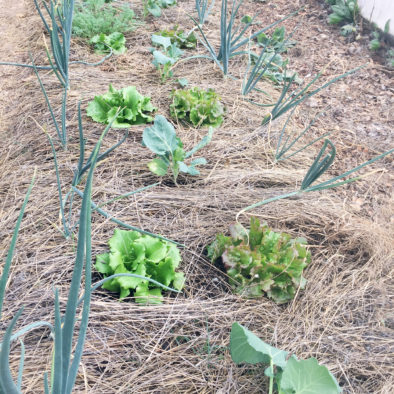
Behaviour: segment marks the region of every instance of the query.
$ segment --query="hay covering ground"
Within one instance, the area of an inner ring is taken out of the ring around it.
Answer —
[[[374,172],[366,180],[341,190],[305,195],[302,199],[282,200],[251,212],[277,229],[307,238],[314,258],[306,273],[309,285],[290,303],[281,307],[266,299],[246,300],[232,294],[221,267],[210,264],[204,254],[204,248],[218,232],[225,232],[239,210],[257,201],[295,189],[313,159],[314,151],[280,164],[273,164],[273,149],[280,124],[273,124],[270,131],[258,127],[266,112],[241,99],[239,81],[224,78],[211,62],[203,59],[179,63],[175,70],[176,77],[187,77],[191,86],[212,87],[221,95],[227,109],[226,121],[215,133],[213,141],[202,153],[208,160],[199,177],[180,177],[181,187],[174,187],[169,178],[153,189],[107,206],[108,212],[125,222],[184,243],[182,268],[187,278],[184,293],[167,297],[163,305],[140,307],[130,300],[121,303],[105,291],[94,293],[85,350],[75,392],[102,393],[229,393],[266,392],[266,382],[260,367],[235,367],[228,352],[229,334],[232,322],[237,321],[247,326],[268,343],[294,353],[300,358],[315,357],[333,372],[347,393],[391,393],[394,386],[393,373],[394,359],[392,300],[393,293],[392,240],[389,158],[364,172]],[[1,330],[21,306],[25,307],[19,326],[38,320],[53,320],[53,287],[60,288],[62,307],[66,301],[74,260],[75,239],[65,239],[60,232],[59,207],[52,155],[48,142],[34,120],[54,134],[49,115],[35,76],[29,69],[2,68],[0,173],[0,258],[4,260],[23,197],[36,166],[38,176],[22,225],[8,285]],[[309,102],[296,116],[292,126],[301,129],[318,110],[331,103],[331,108],[312,131],[315,136],[331,130],[338,149],[338,159],[330,175],[335,175],[389,147],[394,102],[389,73],[371,63],[367,68]],[[186,13],[193,12],[194,2],[180,2],[179,6],[165,11],[162,18],[153,20],[127,36],[129,51],[94,68],[72,66],[68,124],[69,142],[67,151],[57,150],[64,191],[70,184],[79,153],[76,113],[77,100],[82,100],[82,108],[97,94],[105,92],[110,82],[117,88],[133,85],[143,94],[150,96],[159,113],[169,116],[169,94],[175,83],[160,84],[148,51],[151,33],[178,24],[191,29]],[[300,16],[299,52],[292,51],[291,64],[304,78],[330,61],[324,78],[337,75],[366,61],[364,56],[345,57],[346,46],[324,22],[325,11],[315,2],[309,3]],[[143,126],[134,126],[124,144],[99,165],[95,173],[93,201],[101,202],[157,181],[145,165],[153,155],[140,144]],[[7,46],[0,52],[4,60],[27,61],[27,49],[31,49],[38,64],[44,64],[41,24],[31,4],[21,3],[20,13],[9,23],[21,29],[8,31],[17,46],[12,54]],[[49,369],[52,341],[47,330],[39,330],[25,336],[26,358],[24,393],[42,392],[42,372]],[[116,225],[96,213],[93,217],[93,249],[95,254],[103,252]],[[260,7],[262,22],[268,24],[298,5],[245,3],[245,14]],[[178,124],[177,132],[188,149],[207,132]],[[60,108],[60,90],[55,77],[41,72],[54,108]],[[98,58],[80,41],[72,40],[72,58],[94,61]],[[84,116],[85,131],[91,148],[103,129]],[[214,40],[219,23],[217,3],[206,27]],[[114,129],[105,140],[106,148],[121,138],[122,132]],[[317,25],[328,38],[319,46],[312,31]],[[20,345],[14,344],[12,354],[12,368],[17,369]],[[232,67],[239,76],[246,64],[238,59]],[[267,83],[264,87],[275,97],[279,92]],[[245,215],[240,220],[245,226],[250,218]],[[289,30],[298,21],[289,21],[286,26]],[[371,135],[374,126],[380,132]],[[205,53],[201,44],[197,52]],[[77,203],[74,212],[77,221]]]

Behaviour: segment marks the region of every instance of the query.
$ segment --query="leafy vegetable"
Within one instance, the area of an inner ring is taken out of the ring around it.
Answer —
[[[182,142],[176,135],[174,127],[167,121],[165,117],[159,115],[155,117],[153,126],[145,128],[143,135],[143,145],[147,147],[158,156],[148,164],[150,170],[157,175],[163,176],[171,169],[175,185],[180,171],[190,175],[198,175],[199,172],[195,166],[206,164],[205,158],[198,158],[191,161],[189,165],[185,164],[184,160],[190,157],[208,144],[211,140],[214,130],[210,128],[208,133],[193,149],[188,152],[184,151]]]
[[[331,24],[338,24],[344,22],[350,22],[356,24],[356,18],[359,12],[358,3],[357,5],[357,0],[332,0],[328,2],[331,4],[331,8],[333,12],[329,15],[328,22]]]
[[[290,48],[296,45],[296,41],[291,41],[285,40],[286,34],[285,28],[283,25],[282,27],[276,28],[270,37],[264,32],[257,35],[256,39],[259,45],[268,47],[275,51],[277,49],[279,53],[286,52]]]
[[[183,29],[179,29],[178,24],[173,29],[169,30],[161,30],[158,35],[164,37],[169,37],[172,44],[176,44],[179,48],[186,49],[191,49],[196,47],[197,39],[193,32],[186,33]]]
[[[113,53],[117,55],[125,53],[126,49],[125,45],[126,41],[124,35],[121,33],[115,32],[108,35],[102,33],[93,37],[89,42],[89,43],[94,45],[95,51],[101,53],[109,53],[111,47],[113,52]]]
[[[219,102],[220,98],[213,89],[204,90],[197,87],[187,90],[173,90],[171,94],[172,102],[170,106],[170,112],[172,117],[178,120],[183,120],[192,124],[196,127],[207,126],[217,127],[222,124],[225,111],[224,106]]]
[[[230,341],[230,350],[233,361],[238,364],[244,362],[254,364],[262,362],[269,365],[264,374],[270,378],[269,393],[273,393],[273,383],[275,381],[279,394],[337,394],[342,391],[335,378],[325,366],[320,365],[315,358],[310,358],[306,360],[299,360],[293,355],[286,361],[288,353],[267,344],[250,331],[235,321],[232,326]]]
[[[179,250],[174,244],[148,235],[143,235],[135,231],[130,231],[115,229],[114,236],[109,240],[110,252],[97,255],[95,267],[98,271],[106,276],[121,273],[135,274],[150,278],[167,286],[171,286],[178,290],[182,289],[184,282],[184,273],[175,271],[181,261]],[[103,288],[113,292],[120,292],[120,299],[127,297],[132,290],[136,298],[136,302],[144,304],[159,304],[163,302],[162,289],[142,278],[122,276],[109,280],[102,285]]]
[[[251,218],[249,231],[245,230],[239,223],[230,227],[230,237],[219,234],[214,242],[208,246],[208,256],[213,262],[221,258],[226,268],[232,288],[238,293],[250,297],[258,297],[265,294],[279,304],[288,302],[293,298],[298,288],[303,289],[306,284],[306,279],[302,276],[303,270],[310,262],[311,258],[310,252],[305,248],[306,240],[302,238],[293,239],[287,233],[278,233],[270,230],[266,224],[260,225],[258,218]]]
[[[126,4],[117,6],[110,4],[106,4],[105,0],[86,0],[84,1],[79,1],[75,3],[72,27],[72,31],[74,35],[90,39],[96,35],[104,34],[109,35],[116,32],[123,33],[132,31],[136,29],[137,23],[135,20],[135,15],[133,10]]]
[[[169,78],[173,76],[171,68],[182,55],[183,51],[177,46],[177,43],[172,43],[171,38],[153,34],[152,37],[152,43],[157,46],[161,46],[163,48],[163,52],[159,50],[152,48],[151,51],[153,55],[153,59],[152,63],[158,70],[160,74],[162,83],[166,81]]]
[[[153,119],[150,114],[157,109],[150,103],[150,97],[145,97],[140,94],[133,85],[119,90],[114,89],[110,83],[108,92],[100,96],[95,96],[94,100],[89,103],[87,109],[87,115],[91,117],[94,121],[101,123],[108,124],[117,112],[120,107],[122,109],[116,119],[113,123],[112,127],[117,128],[126,128],[135,125],[147,123],[151,122]]]
[[[143,13],[144,19],[149,13],[155,17],[159,17],[161,16],[161,12],[163,8],[167,8],[170,6],[176,5],[176,0],[143,0],[144,8],[144,9]]]

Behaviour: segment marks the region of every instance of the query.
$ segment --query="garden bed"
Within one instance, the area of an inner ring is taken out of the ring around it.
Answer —
[[[77,103],[81,99],[88,152],[104,128],[86,116],[86,105],[96,95],[106,92],[110,83],[117,89],[133,85],[158,108],[157,113],[169,118],[170,91],[178,86],[176,78],[187,78],[190,86],[215,89],[227,109],[223,124],[215,130],[211,143],[200,152],[208,161],[197,176],[180,175],[177,187],[167,175],[158,186],[107,206],[105,211],[124,222],[183,244],[181,268],[187,281],[181,294],[167,293],[162,305],[139,306],[130,298],[120,302],[104,289],[93,293],[86,342],[74,392],[105,393],[171,393],[178,392],[227,393],[268,392],[262,367],[234,365],[228,349],[231,324],[238,320],[266,342],[304,358],[313,356],[329,368],[347,393],[389,393],[393,386],[393,356],[392,275],[392,156],[363,169],[365,179],[342,188],[304,194],[299,198],[276,201],[240,216],[239,221],[246,226],[252,214],[276,229],[307,238],[313,261],[304,272],[309,284],[290,302],[281,306],[266,298],[246,299],[232,293],[222,266],[208,262],[205,248],[220,231],[225,233],[241,209],[263,199],[296,190],[317,153],[317,147],[285,162],[274,163],[275,137],[280,130],[280,123],[273,122],[269,128],[260,126],[267,110],[242,99],[239,79],[224,78],[218,67],[205,58],[178,62],[174,69],[174,78],[162,84],[151,60],[151,34],[177,24],[187,30],[194,26],[186,14],[194,14],[194,2],[179,1],[179,5],[165,10],[160,18],[147,17],[146,23],[126,35],[127,53],[112,57],[97,67],[71,65],[67,123],[69,135],[67,151],[56,147],[62,184],[69,187],[79,155]],[[0,150],[0,257],[3,262],[26,190],[37,167],[37,178],[22,224],[8,284],[0,330],[24,304],[20,327],[35,320],[53,320],[53,287],[59,288],[61,307],[65,306],[74,260],[76,239],[62,237],[57,186],[51,148],[40,126],[55,135],[48,109],[33,70],[1,66],[0,119],[2,142]],[[394,107],[393,71],[372,61],[366,47],[358,42],[348,43],[326,22],[327,10],[318,2],[312,1],[244,2],[241,14],[252,15],[258,8],[263,27],[305,5],[305,9],[284,23],[288,32],[301,23],[293,38],[298,44],[289,50],[290,67],[306,80],[324,68],[324,81],[363,64],[367,66],[311,98],[296,113],[291,126],[301,131],[317,112],[329,107],[311,131],[310,140],[330,131],[338,155],[329,174],[333,177],[391,148]],[[126,141],[95,169],[92,201],[99,203],[161,180],[149,171],[147,163],[155,156],[140,143],[145,125],[132,126]],[[0,33],[6,37],[0,47],[1,61],[29,62],[27,51],[31,50],[36,64],[46,64],[42,24],[31,3],[21,1],[21,6],[0,10]],[[42,371],[50,370],[52,339],[44,328],[24,336],[26,352],[23,392],[42,392]],[[93,255],[107,251],[107,243],[117,225],[95,212],[92,218]],[[188,150],[208,131],[173,122],[177,133]],[[71,59],[94,62],[100,59],[81,39],[72,38]],[[61,107],[61,90],[56,76],[41,72],[53,108]],[[217,45],[220,7],[217,3],[205,25],[209,37]],[[107,149],[122,138],[123,130],[111,130],[102,144]],[[241,77],[247,61],[238,57],[232,64],[234,76]],[[19,360],[19,344],[14,344],[10,366],[17,371]],[[272,97],[279,97],[280,90],[267,80],[262,84]],[[207,54],[201,44],[187,54]],[[80,199],[76,198],[74,214],[78,212]],[[102,277],[94,271],[93,282]],[[132,4],[138,13],[142,4]]]

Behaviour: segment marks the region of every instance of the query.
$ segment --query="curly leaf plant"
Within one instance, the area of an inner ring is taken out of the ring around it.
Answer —
[[[170,109],[171,116],[175,119],[184,121],[193,124],[193,126],[198,127],[207,126],[218,127],[222,124],[225,111],[224,107],[220,102],[220,96],[212,89],[204,90],[195,86],[194,88],[187,90],[173,90],[171,94],[172,102]]]
[[[136,302],[144,304],[158,304],[162,303],[163,299],[161,288],[153,282],[148,282],[147,278],[160,282],[166,286],[171,284],[175,289],[179,290],[183,287],[184,281],[184,273],[175,271],[181,261],[179,250],[173,243],[134,231],[130,231],[115,229],[113,237],[109,240],[110,252],[97,255],[95,267],[98,271],[106,276],[117,274],[135,274],[135,277],[117,277],[104,283],[102,287],[110,291],[120,293],[120,299],[126,298],[133,290]]]
[[[306,284],[306,280],[302,275],[304,268],[311,262],[311,256],[306,247],[306,240],[302,238],[292,239],[289,234],[273,232],[266,224],[260,225],[260,221],[256,218],[251,218],[249,231],[245,230],[239,223],[230,226],[230,236],[218,234],[215,241],[208,247],[208,256],[213,263],[219,258],[221,258],[230,279],[230,283],[235,292],[248,297],[258,297],[265,294],[279,304],[288,302],[293,298],[298,288],[303,289]]]

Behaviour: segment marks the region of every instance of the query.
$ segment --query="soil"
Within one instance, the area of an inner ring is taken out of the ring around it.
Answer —
[[[79,154],[77,104],[80,99],[83,110],[93,97],[106,91],[110,82],[117,88],[134,85],[169,119],[170,90],[177,88],[176,78],[187,77],[189,85],[216,89],[227,108],[225,123],[215,131],[213,141],[200,153],[209,161],[198,177],[180,177],[177,188],[168,176],[156,187],[106,206],[107,212],[124,222],[183,243],[181,268],[187,279],[184,291],[180,295],[167,294],[162,306],[137,306],[131,297],[119,303],[114,295],[100,289],[94,294],[85,348],[75,388],[77,393],[247,393],[268,392],[261,366],[234,365],[228,350],[230,325],[237,320],[272,345],[296,354],[300,358],[315,357],[336,376],[345,393],[391,393],[394,386],[393,252],[392,155],[361,170],[362,180],[345,186],[265,205],[249,212],[276,229],[307,238],[313,261],[304,273],[309,283],[290,304],[277,305],[267,298],[246,299],[232,293],[221,263],[214,265],[207,261],[205,247],[220,231],[225,233],[241,209],[263,199],[295,190],[322,144],[281,163],[274,163],[275,140],[283,121],[273,122],[269,128],[261,128],[261,121],[268,111],[242,99],[239,79],[225,78],[213,63],[205,59],[182,61],[174,69],[175,79],[161,85],[149,52],[151,34],[177,24],[189,30],[194,26],[186,14],[194,14],[194,1],[179,1],[177,6],[165,10],[159,19],[148,18],[145,24],[127,35],[127,54],[111,58],[98,67],[72,66],[67,119],[69,138],[67,150],[56,147],[63,193],[68,192]],[[0,66],[0,262],[5,260],[19,210],[36,167],[38,175],[22,224],[9,278],[0,329],[1,333],[20,307],[25,306],[18,328],[37,320],[53,321],[53,287],[59,288],[61,305],[64,309],[74,261],[75,237],[67,239],[61,233],[58,192],[51,148],[42,128],[55,138],[56,133],[34,73],[30,69]],[[324,179],[335,176],[393,147],[394,105],[394,71],[385,65],[383,59],[369,54],[367,32],[352,42],[340,35],[338,28],[326,24],[328,9],[324,2],[312,0],[245,2],[240,13],[251,15],[260,10],[258,19],[264,27],[304,5],[298,16],[285,21],[286,32],[298,26],[293,38],[298,42],[285,56],[290,59],[289,66],[306,82],[323,69],[321,84],[355,67],[365,66],[308,100],[295,114],[289,126],[300,132],[317,113],[324,111],[306,141],[329,132],[337,151],[336,160]],[[140,142],[144,126],[134,126],[123,144],[96,168],[92,200],[98,203],[158,181],[145,165],[153,156]],[[29,63],[29,49],[37,64],[46,64],[42,24],[31,2],[3,0],[0,12],[0,60]],[[26,352],[23,393],[41,393],[43,371],[50,371],[52,340],[47,329],[40,329],[23,336]],[[94,255],[107,250],[107,242],[117,225],[94,212],[92,240]],[[57,117],[60,113],[61,91],[57,78],[44,71],[40,73]],[[193,146],[208,131],[173,122],[187,149]],[[81,39],[72,39],[71,59],[94,62],[100,59]],[[220,5],[218,1],[204,28],[215,46],[218,42]],[[88,152],[104,128],[89,119],[82,110]],[[20,344],[12,345],[10,366],[15,373],[19,364]],[[231,63],[233,75],[241,78],[247,62],[238,58]],[[119,141],[124,133],[114,130],[104,139],[104,149]],[[261,86],[274,98],[280,96],[279,88],[266,81]],[[71,221],[77,223],[80,200],[76,200]],[[242,215],[239,219],[246,227],[250,216]],[[195,53],[206,54],[201,44]],[[265,100],[263,95],[255,94],[254,99]],[[93,283],[101,277],[94,272]],[[138,11],[142,4],[131,4]]]

